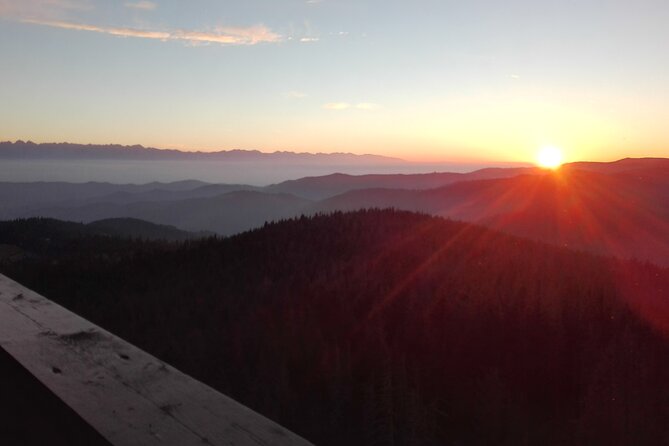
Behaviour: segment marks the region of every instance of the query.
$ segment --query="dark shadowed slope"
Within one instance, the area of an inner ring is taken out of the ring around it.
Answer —
[[[31,218],[8,221],[0,221],[0,246],[4,247],[5,257],[11,256],[14,251],[7,248],[11,246],[19,247],[23,251],[29,253],[56,252],[61,249],[65,249],[65,245],[79,241],[85,238],[109,238],[178,241],[193,240],[206,234],[186,232],[171,226],[161,225],[130,218],[125,219],[121,218],[96,221],[88,224],[57,220],[49,218]]]
[[[92,245],[78,253],[0,266],[3,271],[297,432],[319,445],[558,445],[661,446],[669,436],[669,342],[669,270],[636,263],[621,262],[520,239],[473,225],[402,212],[376,211],[293,219],[223,240],[209,239],[166,252],[149,250],[111,261]]]

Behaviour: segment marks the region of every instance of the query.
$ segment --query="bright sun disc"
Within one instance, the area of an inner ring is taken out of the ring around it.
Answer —
[[[550,147],[545,147],[540,150],[537,155],[537,162],[539,166],[546,168],[552,169],[556,169],[561,166],[563,158],[561,150],[558,148],[548,146]]]

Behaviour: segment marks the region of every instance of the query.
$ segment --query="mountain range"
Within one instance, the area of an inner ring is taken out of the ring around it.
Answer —
[[[649,159],[626,159],[611,163],[568,163],[556,171],[531,168],[486,169],[468,173],[442,173],[399,175],[352,175],[338,174],[288,181],[264,187],[241,185],[210,184],[194,181],[137,185],[117,185],[106,183],[0,183],[0,218],[7,219],[39,216],[85,222],[111,218],[135,218],[192,231],[209,231],[228,236],[266,223],[292,216],[369,208],[392,208],[415,211],[478,223],[510,233],[559,245],[627,258],[635,258],[669,266],[669,159]]]
[[[245,163],[254,162],[323,164],[376,164],[403,163],[401,159],[377,155],[358,155],[351,153],[318,153],[279,151],[268,153],[255,150],[230,150],[206,152],[200,151],[185,151],[170,149],[160,149],[138,145],[126,146],[115,144],[102,145],[62,143],[43,143],[39,144],[19,140],[14,142],[8,141],[0,142],[0,159],[23,160],[131,160],[140,161],[173,160],[205,160],[235,163],[240,162]]]

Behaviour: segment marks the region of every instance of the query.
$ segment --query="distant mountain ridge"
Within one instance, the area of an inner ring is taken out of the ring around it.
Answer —
[[[140,161],[163,160],[213,160],[224,162],[259,162],[306,163],[310,164],[329,163],[334,164],[341,163],[374,164],[403,163],[404,161],[398,158],[367,154],[359,155],[351,153],[317,153],[284,151],[264,152],[257,150],[242,150],[238,149],[209,152],[197,151],[186,151],[171,149],[161,149],[136,145],[128,146],[113,144],[105,145],[62,143],[42,143],[38,144],[19,140],[15,142],[8,141],[0,142],[0,159],[29,160],[33,159],[56,160],[131,160]]]
[[[390,208],[420,212],[473,222],[516,235],[607,255],[650,261],[663,266],[669,266],[669,159],[643,159],[628,159],[610,163],[577,163],[565,165],[558,172],[544,171],[532,175],[524,174],[513,177],[462,181],[429,190],[414,190],[374,188],[350,191],[315,203],[312,212],[347,211],[374,208]]]
[[[660,158],[647,157],[643,158],[626,158],[610,162],[590,162],[584,161],[568,163],[563,166],[562,169],[575,169],[593,171],[603,173],[627,173],[639,170],[648,171],[646,170],[661,168],[665,169],[669,168],[669,158]]]
[[[339,173],[324,176],[310,177],[287,181],[266,187],[266,191],[289,193],[306,198],[315,200],[327,198],[350,191],[374,188],[415,190],[424,190],[442,187],[456,182],[463,181],[514,177],[523,174],[535,174],[542,170],[534,167],[513,167],[511,168],[486,168],[467,173],[445,172],[439,172],[420,174],[383,174],[351,175]]]
[[[224,235],[229,235],[262,225],[267,221],[275,221],[308,212],[308,207],[314,202],[289,194],[260,192],[249,190],[239,190],[208,196],[150,201],[126,202],[91,202],[82,206],[70,207],[64,205],[40,208],[26,213],[25,217],[46,217],[61,220],[72,220],[87,223],[103,219],[118,218],[127,218],[143,220],[163,225],[173,226],[188,231],[209,231]]]
[[[229,184],[211,184],[199,182],[155,183],[144,185],[117,185],[106,183],[0,183],[0,220],[41,216],[86,223],[109,218],[135,218],[191,231],[210,231],[222,235],[230,235],[261,226],[265,223],[304,214],[374,208],[391,208],[425,213],[478,223],[512,234],[598,253],[650,261],[663,266],[669,265],[669,159],[624,159],[610,163],[574,163],[566,165],[556,172],[535,168],[485,169],[464,174],[450,172],[403,175],[352,175],[338,174],[298,179],[264,187]]]

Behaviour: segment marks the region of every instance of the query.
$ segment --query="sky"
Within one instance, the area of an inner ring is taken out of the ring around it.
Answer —
[[[669,156],[669,25],[669,3],[665,0],[505,0],[141,0],[0,0],[0,140],[31,140],[37,142],[109,143],[198,150],[252,149],[383,154],[419,162],[488,160],[498,162],[528,162],[544,146],[561,147],[566,161],[584,160],[605,161],[631,156]]]

